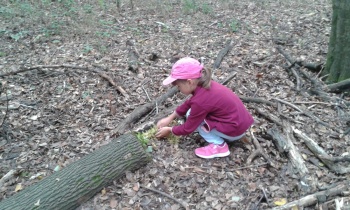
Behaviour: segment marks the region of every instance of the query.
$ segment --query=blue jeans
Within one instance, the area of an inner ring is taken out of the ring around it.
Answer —
[[[231,142],[239,139],[246,135],[244,133],[238,136],[229,136],[224,134],[220,132],[215,129],[213,129],[210,131],[209,132],[203,128],[203,125],[206,123],[204,122],[203,121],[197,129],[198,133],[203,137],[203,139],[209,143],[216,144],[222,144],[226,140],[229,142]],[[186,118],[189,116],[190,112],[190,110],[188,110],[188,112],[186,114]]]

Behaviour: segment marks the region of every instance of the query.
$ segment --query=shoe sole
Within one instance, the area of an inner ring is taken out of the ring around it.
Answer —
[[[209,156],[204,156],[197,154],[195,154],[199,157],[206,159],[210,159],[218,157],[225,157],[230,155],[230,151],[227,152],[218,154],[216,154]]]

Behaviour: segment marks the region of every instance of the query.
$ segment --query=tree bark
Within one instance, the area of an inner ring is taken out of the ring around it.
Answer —
[[[28,187],[14,195],[0,202],[0,209],[4,210],[35,209],[75,209],[93,196],[108,184],[124,175],[124,171],[130,171],[135,170],[145,165],[150,159],[137,138],[131,134],[125,134],[113,140],[109,144],[105,145],[79,160],[69,165],[61,171],[56,172],[37,183]]]
[[[346,0],[333,0],[332,2],[333,8],[332,25],[329,44],[328,49],[327,59],[325,69],[323,73],[325,75],[329,74],[327,82],[331,83],[335,83],[350,78],[350,73],[349,69],[350,63],[350,1]]]

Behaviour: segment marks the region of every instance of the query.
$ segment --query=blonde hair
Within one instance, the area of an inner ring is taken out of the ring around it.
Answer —
[[[198,86],[200,86],[206,89],[209,89],[210,88],[211,76],[211,69],[207,68],[204,67],[202,70],[202,77],[198,79]]]

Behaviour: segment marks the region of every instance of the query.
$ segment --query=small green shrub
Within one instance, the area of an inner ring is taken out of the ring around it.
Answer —
[[[94,48],[90,45],[88,44],[84,46],[83,53],[86,54],[92,51],[93,49]]]
[[[93,12],[93,6],[89,4],[84,4],[83,7],[84,12],[88,14],[92,14]]]
[[[212,7],[211,8],[209,4],[205,3],[203,3],[201,7],[201,11],[205,14],[211,14],[213,12],[213,8]]]
[[[1,51],[0,52],[0,57],[5,57],[6,55],[6,53]]]
[[[4,18],[9,19],[13,18],[15,16],[15,12],[13,8],[5,7],[1,6],[0,9],[0,16]]]
[[[29,33],[26,31],[20,31],[20,32],[12,34],[10,34],[11,39],[12,39],[17,42],[19,40],[22,38],[23,38]]]
[[[233,19],[229,24],[230,30],[232,32],[237,32],[239,29],[239,22],[237,20]]]
[[[188,14],[192,12],[196,12],[198,9],[198,7],[195,0],[184,0],[183,5],[183,9],[185,14]]]

